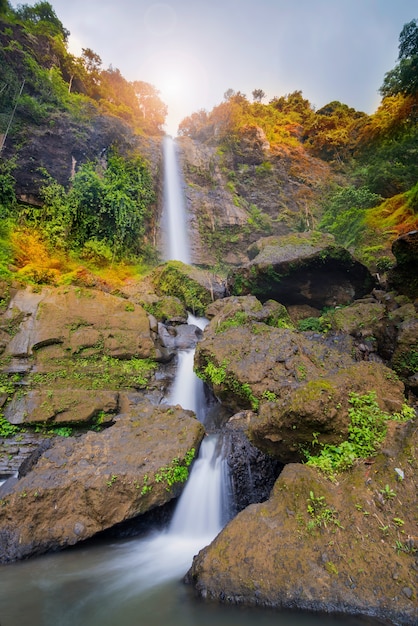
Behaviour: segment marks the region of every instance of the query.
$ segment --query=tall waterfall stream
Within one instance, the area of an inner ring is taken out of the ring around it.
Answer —
[[[70,550],[0,567],[0,626],[243,626],[319,626],[364,626],[365,620],[311,614],[282,612],[206,604],[195,598],[192,590],[181,582],[197,552],[212,541],[227,519],[228,503],[228,479],[218,434],[209,434],[204,439],[185,488],[178,502],[172,519],[166,529],[153,532],[145,537],[82,544]],[[177,372],[167,403],[193,410],[209,432],[203,383],[193,373],[193,349],[178,352]],[[185,221],[181,181],[178,174],[173,140],[166,139],[165,148],[166,163],[165,182],[165,195],[175,194],[174,210],[177,214],[169,220],[171,236],[177,242],[169,250],[169,257],[187,261],[189,252],[185,234]],[[203,327],[204,321],[191,317],[188,322]],[[166,202],[166,210],[174,204]]]

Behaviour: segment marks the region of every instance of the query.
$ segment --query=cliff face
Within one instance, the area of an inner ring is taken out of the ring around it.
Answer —
[[[187,137],[178,138],[179,153],[185,180],[185,193],[190,214],[190,232],[192,243],[193,262],[201,265],[230,264],[235,265],[247,261],[246,249],[252,243],[265,235],[284,235],[296,228],[301,230],[312,229],[317,221],[313,207],[334,176],[327,164],[310,156],[300,147],[271,148],[260,129],[243,132],[239,143],[229,150],[198,142]]]
[[[0,94],[0,137],[4,142],[1,155],[5,160],[14,162],[13,176],[16,180],[16,194],[19,201],[37,205],[41,203],[39,189],[48,175],[65,187],[69,185],[71,178],[79,166],[87,161],[104,160],[110,147],[116,148],[121,155],[141,154],[149,162],[157,190],[161,162],[160,135],[152,136],[134,126],[131,117],[139,111],[126,109],[124,118],[115,104],[115,115],[105,113],[112,104],[111,96],[105,92],[95,94],[92,88],[86,90],[86,85],[94,82],[80,58],[78,66],[66,51],[65,44],[49,36],[27,32],[24,26],[0,20],[0,57],[2,90]],[[132,107],[138,105],[133,98]]]

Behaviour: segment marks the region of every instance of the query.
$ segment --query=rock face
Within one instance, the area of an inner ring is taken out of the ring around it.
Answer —
[[[396,258],[397,264],[389,273],[388,278],[388,283],[389,287],[396,290],[400,293],[407,295],[410,299],[418,298],[418,231],[412,231],[401,236],[392,243],[392,251]]]
[[[323,191],[332,180],[332,172],[327,164],[308,155],[301,147],[282,146],[271,148],[260,126],[247,126],[242,129],[238,142],[228,148],[210,145],[210,141],[199,142],[183,136],[178,139],[179,155],[185,179],[185,191],[189,213],[189,230],[193,263],[205,266],[213,266],[217,263],[235,265],[245,263],[246,259],[244,251],[250,244],[265,235],[284,235],[301,225],[305,228],[311,228],[311,216],[307,209]]]
[[[145,402],[129,414],[118,416],[114,425],[100,433],[90,432],[79,437],[60,438],[42,454],[31,470],[18,480],[10,479],[0,489],[0,561],[5,562],[74,544],[116,524],[144,513],[178,496],[187,474],[187,467],[198,448],[203,434],[203,428],[191,412],[175,407],[156,408]]]
[[[355,260],[347,250],[335,244],[333,236],[320,233],[310,232],[308,233],[295,233],[282,237],[270,237],[262,239],[253,245],[248,252],[251,260],[246,264],[235,269],[228,277],[227,286],[229,292],[238,295],[253,294],[263,301],[270,298],[287,305],[307,305],[320,310],[326,306],[334,306],[348,303],[370,292],[374,282],[367,268]]]
[[[389,436],[384,451],[370,463],[361,461],[352,472],[340,476],[333,484],[312,468],[296,464],[287,465],[279,477],[269,500],[264,503],[249,506],[230,522],[210,546],[202,550],[194,560],[188,579],[202,597],[232,603],[280,608],[289,608],[368,615],[403,625],[416,625],[418,614],[416,550],[418,546],[416,531],[417,462],[416,447],[418,442],[416,426],[411,423],[398,425]],[[395,467],[402,468],[405,477],[400,480]]]
[[[160,342],[156,332],[151,331],[148,315],[140,305],[100,291],[68,287],[55,289],[47,288],[35,293],[30,289],[18,291],[12,298],[3,318],[4,328],[13,329],[4,348],[2,372],[11,377],[16,376],[18,391],[10,395],[4,409],[5,416],[11,424],[36,423],[83,424],[92,425],[99,419],[101,424],[112,421],[114,415],[120,412],[123,397],[120,391],[138,389],[148,385],[156,366],[155,359],[164,360],[167,352]]]

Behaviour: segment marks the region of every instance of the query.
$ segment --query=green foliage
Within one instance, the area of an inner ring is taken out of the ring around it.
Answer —
[[[321,446],[320,454],[314,455],[305,450],[308,465],[316,467],[326,473],[333,474],[350,468],[357,459],[373,456],[386,435],[388,419],[405,420],[411,419],[411,409],[405,405],[400,413],[391,417],[380,409],[376,399],[376,392],[370,392],[361,396],[355,393],[350,393],[348,414],[350,418],[350,423],[348,429],[348,438],[337,445],[326,444]]]
[[[227,375],[227,370],[226,370],[228,363],[225,359],[220,366],[216,366],[212,361],[208,361],[203,370],[202,373],[204,380],[208,381],[214,385],[220,385],[225,382]]]
[[[399,37],[399,53],[397,66],[386,74],[384,81],[380,91],[384,97],[400,93],[408,95],[416,95],[418,92],[418,20],[415,19],[404,25]]]
[[[20,427],[16,425],[11,424],[4,416],[0,411],[0,438],[6,438],[11,437],[15,435],[20,431]]]
[[[45,374],[41,373],[31,373],[29,380],[30,384],[42,387],[49,384],[59,387],[71,387],[72,381],[76,384],[78,388],[94,390],[111,388],[120,389],[135,388],[146,388],[157,366],[156,362],[150,359],[131,358],[125,361],[101,354],[103,345],[96,346],[97,355],[87,357],[79,356],[61,360],[55,363],[56,369]]]
[[[308,530],[312,531],[316,527],[327,527],[328,524],[333,524],[341,528],[341,525],[338,519],[338,515],[334,508],[328,506],[324,496],[315,496],[314,492],[311,489],[307,504],[307,511],[312,519],[307,526]]]
[[[195,456],[196,452],[195,448],[191,448],[186,454],[184,459],[182,460],[176,457],[172,461],[170,465],[161,467],[155,475],[155,481],[158,483],[165,483],[168,492],[174,484],[187,482],[186,481],[189,475],[189,468]]]
[[[416,183],[406,194],[407,204],[412,210],[414,213],[418,214],[418,183]]]
[[[337,243],[347,248],[357,245],[360,243],[364,230],[364,220],[367,209],[377,205],[383,198],[373,193],[366,187],[357,188],[353,186],[337,188],[325,201],[323,207],[323,215],[319,227],[323,231],[329,232],[335,236]]]
[[[106,241],[95,239],[90,239],[84,243],[80,253],[81,258],[92,263],[97,267],[103,267],[111,263],[113,256],[112,250]]]
[[[304,331],[323,332],[324,329],[322,321],[320,317],[308,317],[310,318],[305,318],[298,321],[297,327],[299,331]]]
[[[80,249],[82,258],[96,262],[100,266],[110,262],[114,259],[133,254],[137,255],[141,253],[148,221],[151,215],[151,206],[155,199],[151,176],[147,166],[141,156],[123,157],[113,150],[108,158],[104,172],[101,163],[88,162],[82,165],[75,175],[71,187],[68,192],[44,171],[44,182],[40,189],[43,202],[42,207],[32,207],[25,210],[27,223],[39,229],[52,246],[67,249],[74,247]]]

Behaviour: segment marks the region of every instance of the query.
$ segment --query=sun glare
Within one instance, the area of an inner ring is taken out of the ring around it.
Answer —
[[[171,100],[179,98],[183,96],[185,91],[187,88],[187,77],[178,73],[173,72],[161,77],[159,81],[158,87],[161,93],[161,96],[166,98],[167,100]]]

